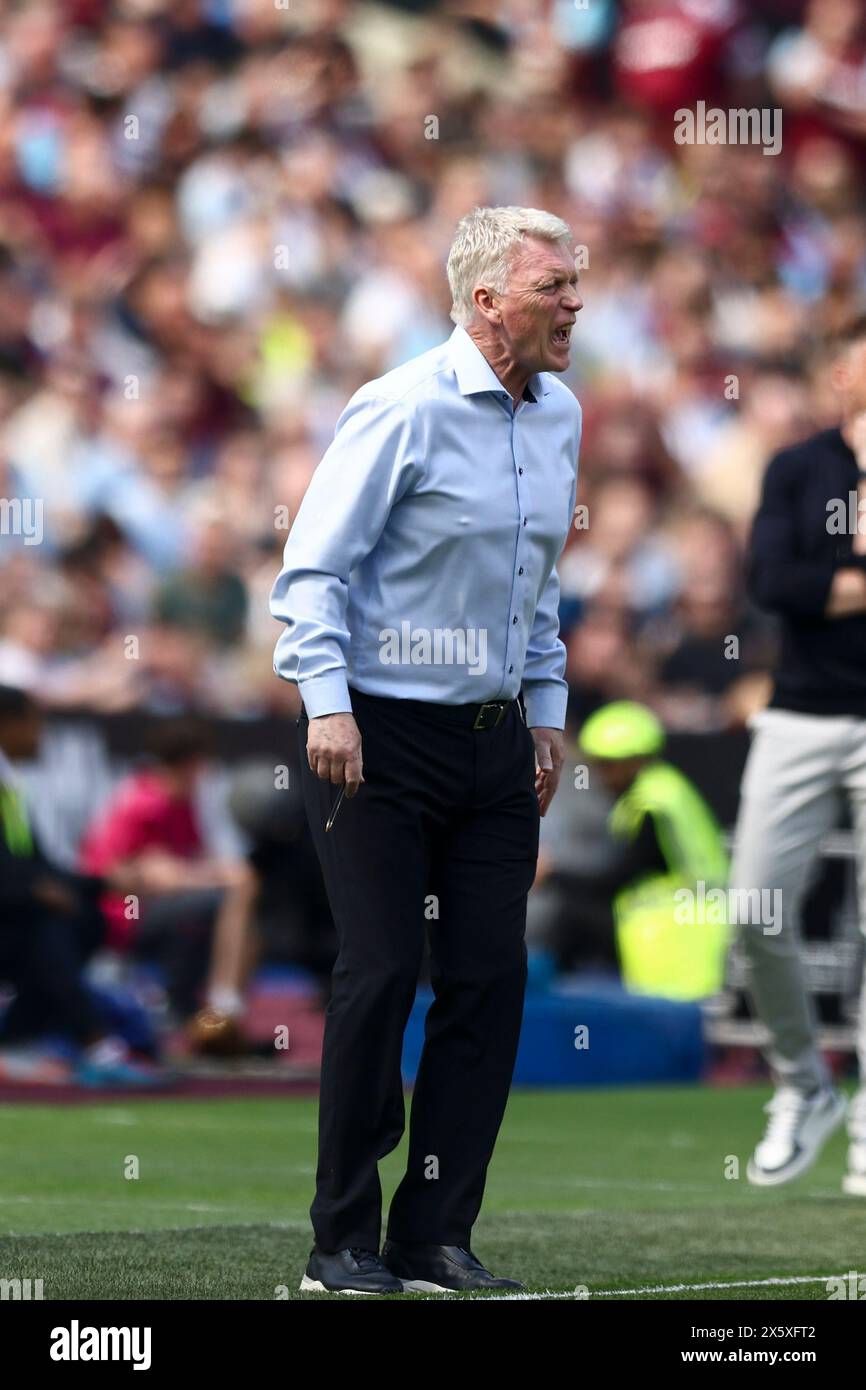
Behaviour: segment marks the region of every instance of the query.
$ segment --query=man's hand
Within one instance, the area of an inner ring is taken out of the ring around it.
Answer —
[[[363,781],[361,736],[353,715],[349,713],[337,713],[314,718],[309,721],[307,744],[307,757],[310,768],[321,780],[329,780],[332,784],[341,785],[345,782],[347,799],[353,797]]]
[[[866,612],[866,574],[863,570],[844,567],[835,572],[825,608],[825,617],[830,618],[845,617]]]
[[[535,745],[536,763],[536,789],[541,817],[545,815],[557,789],[565,756],[564,736],[561,730],[534,726],[530,731]]]

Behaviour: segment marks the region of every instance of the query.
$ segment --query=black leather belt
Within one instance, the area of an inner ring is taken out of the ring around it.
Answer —
[[[353,701],[358,698],[384,704],[391,703],[399,706],[400,710],[413,711],[439,721],[461,725],[476,731],[485,731],[498,727],[503,721],[514,700],[497,700],[474,704],[445,704],[407,699],[390,701],[382,697],[372,696],[351,688],[350,693]]]

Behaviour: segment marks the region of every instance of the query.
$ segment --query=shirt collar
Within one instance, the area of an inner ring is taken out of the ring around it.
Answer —
[[[502,393],[506,390],[489,363],[468,333],[461,325],[457,325],[448,340],[451,357],[460,391],[463,396],[485,392]],[[530,376],[522,400],[535,403],[550,392],[539,372]]]

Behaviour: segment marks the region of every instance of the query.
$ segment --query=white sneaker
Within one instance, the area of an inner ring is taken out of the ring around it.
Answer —
[[[862,1196],[866,1197],[866,1141],[855,1140],[850,1143],[848,1151],[848,1170],[843,1178],[842,1185],[843,1191],[850,1195]]]
[[[748,1163],[747,1176],[750,1183],[761,1186],[779,1185],[797,1178],[813,1164],[827,1139],[844,1122],[848,1103],[838,1091],[828,1085],[809,1097],[791,1087],[780,1087],[765,1108],[769,1117],[766,1132]]]

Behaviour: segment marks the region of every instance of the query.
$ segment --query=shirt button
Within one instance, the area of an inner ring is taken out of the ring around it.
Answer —
[[[519,475],[523,475],[523,471],[522,467],[519,467],[518,470]]]
[[[524,569],[521,565],[518,570],[518,575],[521,576],[524,574]]]
[[[513,665],[512,665],[508,667],[509,674],[513,673],[513,669],[514,671]]]
[[[517,624],[518,620],[518,618],[516,614],[513,618],[513,624]]]
[[[523,526],[525,527],[527,523],[527,518],[524,517],[523,520]]]

